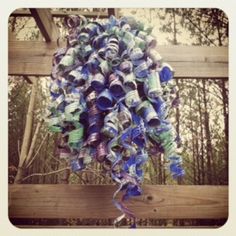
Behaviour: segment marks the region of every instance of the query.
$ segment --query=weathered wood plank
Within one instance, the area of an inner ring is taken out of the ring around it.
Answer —
[[[52,17],[64,17],[70,15],[82,15],[89,18],[97,18],[99,15],[99,18],[108,18],[108,13],[106,12],[98,12],[94,11],[90,12],[89,11],[85,12],[86,11],[72,10],[68,10],[64,11],[60,10],[52,10],[51,13]],[[27,9],[18,9],[11,13],[10,17],[30,17],[32,16],[30,11]]]
[[[10,218],[101,218],[111,218],[116,217],[121,213],[112,205],[112,195],[117,187],[106,185],[100,186],[92,185],[88,186],[74,185],[9,185],[9,214]],[[142,196],[130,200],[127,205],[135,212],[138,218],[176,219],[215,219],[228,217],[228,186],[187,186],[181,185],[157,186],[149,185],[143,187],[144,191]]]
[[[56,41],[58,39],[59,35],[59,31],[52,18],[52,16],[50,10],[45,8],[46,9],[38,8],[40,9],[30,8],[30,11],[36,22],[36,23],[40,30],[46,42]]]
[[[209,47],[187,46],[158,46],[158,50],[166,62],[169,62],[175,70],[175,77],[186,78],[228,78],[228,47]],[[36,41],[15,41],[13,42],[9,41],[9,75],[36,75],[47,76],[51,74],[52,56],[57,47],[56,42],[47,43]]]
[[[45,44],[47,43],[36,41],[32,42],[32,41],[27,42],[25,41],[19,41],[13,42],[9,41],[9,75],[42,75],[46,76],[50,75],[51,71],[52,61],[52,56],[57,46],[55,42]]]

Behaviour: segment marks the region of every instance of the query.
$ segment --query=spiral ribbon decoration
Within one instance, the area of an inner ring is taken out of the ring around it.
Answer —
[[[61,158],[66,158],[70,161],[72,172],[80,171],[93,161],[98,161],[119,187],[113,196],[113,203],[123,214],[113,221],[116,226],[125,216],[133,219],[131,227],[136,227],[135,220],[135,213],[128,209],[124,204],[130,197],[139,196],[142,192],[141,185],[144,177],[143,166],[148,160],[150,147],[156,147],[159,153],[163,153],[169,164],[170,172],[174,178],[185,175],[182,166],[182,158],[177,153],[178,140],[174,128],[168,119],[169,109],[176,104],[176,87],[173,81],[174,72],[170,65],[165,63],[156,49],[156,40],[145,28],[143,24],[130,17],[123,17],[117,20],[113,15],[106,21],[100,22],[89,20],[82,16],[71,16],[64,19],[69,31],[67,38],[67,47],[59,49],[54,53],[50,87],[51,102],[48,109],[49,113],[47,119],[50,132],[62,133],[62,140],[59,149]],[[119,192],[123,192],[123,196],[119,201],[117,198]]]

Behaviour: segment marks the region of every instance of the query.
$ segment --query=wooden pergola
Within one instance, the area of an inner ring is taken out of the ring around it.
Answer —
[[[9,217],[13,219],[20,218],[114,218],[120,213],[112,204],[111,199],[112,194],[115,190],[115,186],[103,185],[105,186],[87,185],[32,185],[15,184],[9,186]],[[129,201],[128,206],[136,213],[138,218],[177,219],[226,219],[228,216],[228,186],[217,186],[195,185],[191,186],[183,185],[149,185],[143,187],[145,193],[140,197],[135,198]],[[34,76],[49,76],[51,72],[52,56],[57,47],[57,40],[59,36],[59,32],[57,27],[52,20],[53,17],[63,17],[72,13],[71,12],[51,11],[48,9],[31,9],[27,10],[17,10],[11,14],[18,17],[25,16],[32,16],[35,20],[45,40],[46,41],[18,41],[10,34],[9,41],[9,75]],[[184,46],[158,46],[157,49],[166,61],[170,63],[175,69],[175,78],[197,78],[228,79],[228,47],[220,47]],[[100,13],[100,18],[106,18],[110,15],[117,15],[116,9],[108,9],[107,12]],[[96,17],[97,13],[89,12],[85,14],[80,12],[73,11],[73,14],[83,14],[88,17]]]

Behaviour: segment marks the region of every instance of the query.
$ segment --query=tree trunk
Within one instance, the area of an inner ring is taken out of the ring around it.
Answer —
[[[203,125],[203,121],[202,116],[203,116],[202,112],[201,101],[200,89],[198,87],[198,108],[199,112],[200,128],[200,133],[201,147],[201,151],[200,155],[201,159],[201,170],[200,174],[201,176],[201,180],[200,184],[204,184],[205,182],[205,175],[204,158],[204,140]]]
[[[218,46],[222,46],[223,45],[222,42],[222,37],[220,24],[219,15],[219,11],[220,11],[219,9],[215,9],[214,13],[215,21],[217,22],[216,26],[217,26],[218,42]]]
[[[14,181],[14,184],[20,184],[22,179],[25,177],[26,173],[26,169],[22,167],[18,167],[17,173]]]
[[[158,156],[153,156],[151,153],[150,158],[152,165],[152,167],[154,171],[154,178],[151,178],[154,183],[154,184],[158,184],[158,179],[157,164],[157,160]]]
[[[207,146],[207,174],[208,184],[212,184],[212,149],[211,137],[209,123],[209,115],[207,107],[206,90],[206,82],[203,78],[203,91],[204,109],[204,119],[205,131]]]
[[[175,11],[177,10],[173,9],[172,9],[173,23],[173,44],[176,45],[177,45],[177,36],[176,21],[176,12]]]
[[[43,122],[43,120],[40,120],[37,125],[32,139],[28,154],[24,162],[24,165],[27,166],[31,160],[32,156],[33,158],[33,153],[36,143],[37,138],[39,134],[40,128]]]
[[[190,96],[190,113],[191,111],[190,116],[190,125],[192,137],[192,151],[193,167],[193,176],[194,184],[196,184],[196,163],[195,158],[196,160],[195,151],[195,138],[193,125],[192,112],[192,99]]]
[[[227,91],[225,86],[225,82],[223,79],[221,82],[221,88],[223,104],[224,123],[225,142],[225,157],[224,155],[225,162],[225,166],[227,173],[228,171],[228,96]],[[227,176],[227,183],[228,181],[228,174]]]
[[[180,113],[179,106],[177,106],[176,109],[176,131],[178,138],[180,135]],[[179,81],[178,79],[174,79],[176,80],[177,89],[177,93],[176,94],[178,100],[179,98]],[[178,184],[182,184],[183,180],[182,177],[178,177],[177,182]],[[178,32],[175,32],[175,39],[176,37],[176,33]],[[176,43],[177,45],[177,41],[176,39]]]
[[[32,81],[32,88],[30,98],[27,115],[23,139],[20,156],[19,160],[18,169],[14,182],[14,183],[19,184],[24,176],[25,171],[24,170],[24,162],[27,157],[29,150],[31,133],[32,133],[33,114],[36,96],[37,88],[37,83],[34,79],[34,81]]]
[[[200,171],[200,157],[199,148],[199,144],[198,139],[199,141],[198,135],[197,133],[197,137],[195,141],[196,143],[196,163],[197,167],[196,171],[197,175],[197,184],[200,184],[201,180]]]

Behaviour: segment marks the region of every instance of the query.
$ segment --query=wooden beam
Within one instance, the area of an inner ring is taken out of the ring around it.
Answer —
[[[158,46],[157,49],[165,61],[169,63],[175,70],[175,78],[228,78],[228,47],[213,47],[191,46]],[[53,54],[57,48],[57,44],[55,42],[47,43],[36,41],[16,41],[12,42],[9,42],[9,75],[30,75],[49,76],[51,72],[52,58]]]
[[[52,16],[50,12],[50,9],[44,9],[38,8],[40,9],[31,8],[30,11],[36,22],[46,42],[56,41],[58,39],[59,35],[59,31],[52,18]]]
[[[117,18],[119,18],[119,9],[117,8],[108,8],[108,16],[111,16],[112,15],[116,17]]]
[[[116,218],[120,213],[112,203],[112,196],[116,188],[114,185],[61,185],[32,185],[28,184],[24,185],[9,185],[9,217],[12,218],[97,218]],[[127,206],[136,214],[137,218],[175,219],[227,219],[228,215],[228,186],[207,186],[161,185],[148,185],[143,187],[143,195],[139,197],[133,198],[128,201]]]
[[[97,18],[99,15],[99,18],[108,18],[108,13],[106,12],[96,12],[92,11],[92,12],[87,11],[75,10],[76,11],[70,10],[63,11],[61,10],[52,10],[51,13],[52,17],[64,17],[70,15],[82,15],[88,18]],[[30,11],[27,9],[24,9],[20,10],[16,10],[9,16],[12,17],[30,17],[32,16]]]
[[[56,42],[47,43],[36,41],[19,41],[15,42],[9,42],[9,75],[34,75],[49,76],[51,72],[52,61],[52,57],[55,50],[56,50],[57,46]]]
[[[33,84],[33,79],[27,76],[23,76],[23,77],[29,84]]]
[[[17,41],[16,36],[15,35],[13,31],[12,33],[12,31],[8,29],[8,41]],[[32,79],[25,75],[22,77],[30,84],[32,84]]]

